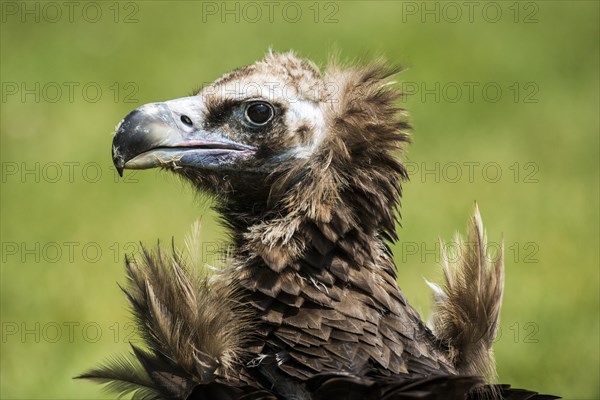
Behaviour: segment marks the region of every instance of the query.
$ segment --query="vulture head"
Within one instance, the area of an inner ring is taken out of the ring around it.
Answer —
[[[224,75],[192,96],[169,101],[143,105],[126,116],[117,128],[112,147],[113,162],[120,173],[125,169],[144,169],[158,167],[171,170],[192,182],[197,188],[217,196],[223,203],[221,211],[228,217],[261,218],[299,212],[298,207],[310,218],[324,220],[331,218],[331,211],[348,190],[366,192],[366,206],[380,208],[389,219],[386,224],[391,228],[400,180],[406,176],[404,168],[390,152],[399,148],[407,139],[405,132],[408,124],[397,118],[401,111],[394,103],[400,93],[388,84],[388,78],[398,71],[380,63],[364,67],[344,68],[332,65],[323,75],[314,64],[289,53],[281,54],[270,53],[262,60]],[[372,205],[369,192],[378,191]]]

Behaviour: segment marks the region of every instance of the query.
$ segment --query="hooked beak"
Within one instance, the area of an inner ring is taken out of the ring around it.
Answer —
[[[256,151],[254,147],[230,140],[216,132],[210,132],[203,129],[202,99],[198,95],[164,102],[146,104],[130,112],[117,127],[112,147],[112,160],[121,177],[124,169],[146,169],[160,166],[175,169],[185,167],[212,168],[225,168],[242,158],[252,155]]]

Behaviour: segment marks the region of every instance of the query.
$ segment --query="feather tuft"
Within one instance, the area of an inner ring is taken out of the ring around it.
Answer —
[[[135,392],[138,399],[152,399],[155,395],[164,398],[184,398],[198,385],[231,378],[232,372],[246,352],[245,348],[251,339],[254,323],[247,308],[238,300],[239,294],[222,279],[210,279],[210,273],[199,264],[200,256],[191,254],[192,263],[186,263],[190,253],[181,253],[173,245],[172,252],[165,252],[158,246],[154,252],[143,247],[139,262],[129,256],[126,260],[129,284],[123,289],[132,307],[132,311],[148,350],[144,351],[133,346],[133,357],[113,357],[103,365],[78,377],[107,383],[107,390],[122,395]],[[198,225],[194,225],[193,240],[188,240],[188,246],[199,246]]]
[[[496,375],[492,344],[496,336],[502,299],[504,277],[503,258],[503,243],[499,254],[492,261],[487,253],[487,240],[480,214],[476,204],[473,217],[469,225],[467,241],[457,234],[456,241],[456,255],[446,250],[447,246],[442,246],[442,265],[445,281],[441,294],[436,291],[434,298],[432,322],[435,335],[449,347],[451,357],[459,373],[467,375],[480,375],[491,381],[495,379]]]

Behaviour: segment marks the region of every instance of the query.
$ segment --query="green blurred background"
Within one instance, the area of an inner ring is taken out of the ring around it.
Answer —
[[[208,262],[215,247],[225,236],[205,201],[169,174],[156,171],[128,172],[125,180],[117,179],[110,159],[111,133],[124,114],[141,104],[184,96],[230,69],[256,61],[270,48],[281,51],[292,49],[324,66],[331,52],[340,52],[342,60],[380,55],[409,68],[399,78],[411,96],[404,101],[415,129],[406,159],[413,175],[403,197],[401,242],[394,245],[401,287],[426,319],[430,308],[430,292],[423,279],[440,280],[439,259],[435,254],[437,238],[451,239],[456,230],[464,231],[475,200],[479,205],[492,243],[506,240],[506,287],[500,337],[495,345],[500,381],[576,399],[599,399],[599,3],[595,1],[497,2],[377,2],[235,3],[183,1],[61,3],[3,1],[1,33],[1,141],[2,177],[1,208],[1,318],[2,322],[0,396],[4,399],[56,399],[109,398],[97,385],[71,378],[113,353],[124,352],[135,335],[118,282],[124,283],[123,254],[136,250],[138,240],[151,245],[157,240],[182,242],[193,221],[201,217]]]

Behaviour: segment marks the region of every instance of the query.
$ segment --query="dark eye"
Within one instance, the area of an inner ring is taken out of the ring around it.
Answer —
[[[274,115],[274,111],[272,106],[268,103],[264,102],[256,102],[249,105],[246,109],[246,119],[253,124],[261,126],[266,124],[272,119]]]
[[[193,123],[191,119],[186,115],[181,115],[181,117],[180,118],[183,123],[188,126],[193,126]]]

